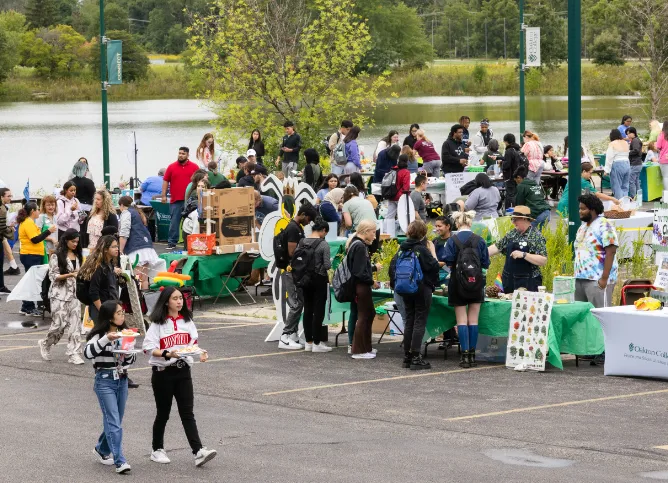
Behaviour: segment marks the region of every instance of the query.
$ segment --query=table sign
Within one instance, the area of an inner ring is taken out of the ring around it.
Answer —
[[[531,292],[518,290],[513,293],[508,342],[508,347],[506,357],[506,367],[513,368],[522,364],[526,369],[544,371],[547,355],[549,329],[551,312],[554,299],[553,295],[548,293]]]
[[[655,206],[653,226],[653,241],[652,239],[653,246],[656,251],[668,251],[668,204],[656,203]]]
[[[445,191],[446,203],[451,203],[455,201],[455,199],[462,196],[460,189],[463,185],[470,181],[474,180],[478,173],[472,172],[462,172],[460,173],[449,173],[445,174],[445,181],[446,187]]]

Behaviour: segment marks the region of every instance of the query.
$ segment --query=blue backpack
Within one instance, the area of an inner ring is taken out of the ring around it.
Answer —
[[[406,295],[415,294],[418,290],[419,285],[423,279],[423,274],[417,254],[412,250],[405,252],[399,252],[395,268],[395,291],[400,295]]]

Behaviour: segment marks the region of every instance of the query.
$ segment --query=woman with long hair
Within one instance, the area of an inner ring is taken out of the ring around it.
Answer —
[[[422,166],[429,176],[434,176],[438,177],[442,163],[439,155],[435,149],[433,144],[426,136],[424,130],[419,129],[416,134],[417,140],[414,146],[414,149],[423,160],[423,164]]]
[[[662,130],[659,135],[656,143],[656,147],[659,152],[659,163],[663,179],[664,191],[668,191],[668,121],[665,121],[663,124]],[[607,159],[606,164],[607,166]]]
[[[610,176],[610,182],[614,198],[620,199],[628,195],[631,169],[629,160],[630,148],[629,143],[623,139],[621,132],[617,128],[610,131],[610,142],[606,154],[606,159],[604,169],[605,173]]]
[[[148,274],[149,266],[160,260],[154,249],[150,233],[146,226],[147,221],[144,213],[136,209],[133,200],[130,196],[124,196],[119,199],[119,206],[121,213],[120,217],[119,240],[119,248],[121,254],[126,254],[131,262],[136,265],[136,272],[139,278],[143,290],[147,290],[149,285]]]
[[[541,175],[544,168],[544,152],[538,135],[527,130],[523,134],[524,145],[521,148],[521,152],[525,154],[529,162],[529,173],[528,178],[540,185]]]
[[[215,153],[215,143],[214,138],[212,133],[206,133],[203,137],[196,151],[196,157],[201,167],[206,170],[208,167],[209,162],[214,161]]]
[[[79,272],[79,276],[82,280],[90,282],[89,296],[92,303],[89,309],[90,316],[94,321],[98,320],[99,309],[103,303],[109,300],[119,301],[118,277],[122,272],[118,266],[119,248],[119,243],[115,236],[107,235],[100,238],[96,247],[86,259],[83,264]]]
[[[187,185],[185,194],[186,206],[188,201],[194,192],[196,196],[198,186],[200,182],[205,179],[208,181],[208,171],[201,169],[199,169],[192,175],[190,183]]]
[[[366,198],[367,194],[367,189],[363,178],[360,173],[352,173],[349,178],[348,185],[354,186],[358,189],[360,198]]]
[[[339,179],[337,175],[333,173],[329,173],[331,174],[326,175],[320,187],[320,189],[317,193],[317,198],[318,202],[322,202],[325,198],[328,193],[333,189],[339,187]]]
[[[93,206],[89,216],[87,227],[88,241],[88,248],[91,250],[95,248],[99,239],[102,235],[103,230],[108,227],[114,227],[118,231],[119,222],[113,205],[112,198],[107,190],[99,190],[94,194]]]
[[[263,157],[265,154],[265,149],[261,133],[258,129],[254,129],[252,132],[249,140],[248,149],[253,149],[256,153],[256,163],[263,165]]]
[[[42,232],[37,226],[35,222],[40,213],[35,203],[29,201],[18,213],[16,221],[19,226],[18,232],[20,245],[20,260],[24,267],[26,273],[34,266],[44,264],[45,248],[43,243],[46,238],[56,231],[56,227],[52,226],[47,230]],[[23,301],[20,311],[21,315],[39,316],[43,315],[36,309],[34,301]],[[27,322],[26,326],[31,326],[35,324]]]
[[[58,232],[58,237],[62,236],[67,229],[71,228],[80,231],[80,225],[82,221],[82,211],[79,201],[76,197],[77,190],[76,186],[71,180],[64,184],[59,196],[57,198],[57,210],[56,221]]]
[[[419,164],[414,150],[408,145],[404,145],[401,150],[400,155],[404,155],[408,157],[408,169],[411,174],[417,174],[419,170]]]
[[[52,195],[47,195],[41,200],[40,209],[40,215],[35,221],[38,228],[43,232],[52,226],[56,226],[56,198]],[[51,234],[46,238],[45,243],[48,257],[49,256],[54,253],[58,240],[57,234]]]
[[[399,145],[399,135],[398,131],[394,130],[390,130],[387,136],[383,137],[379,142],[374,153],[373,158],[374,163],[377,158],[379,153],[385,149],[393,145]]]
[[[195,460],[196,466],[201,466],[215,457],[218,452],[206,448],[201,443],[193,411],[194,405],[193,383],[191,373],[191,367],[194,361],[191,356],[180,356],[178,350],[198,345],[198,333],[190,311],[184,301],[182,293],[174,287],[166,287],[160,295],[150,316],[152,323],[147,330],[143,345],[144,352],[150,355],[149,363],[153,371],[151,380],[157,412],[153,427],[151,460],[158,463],[169,463],[164,444],[164,433],[171,410],[172,399],[176,399],[179,415]],[[208,353],[201,350],[200,361],[205,363],[208,359]]]
[[[120,349],[119,343],[122,336],[121,330],[127,329],[123,308],[114,300],[109,300],[99,306],[99,317],[94,327],[88,335],[84,355],[87,359],[92,360],[95,371],[94,390],[97,396],[103,416],[103,431],[99,438],[94,450],[99,462],[104,465],[114,465],[116,473],[121,474],[128,473],[132,469],[123,455],[122,446],[122,439],[123,433],[122,424],[128,393],[128,384],[127,367],[134,363],[136,358],[136,354],[118,354],[113,351]]]
[[[353,126],[344,139],[346,159],[347,159],[347,163],[344,168],[344,174],[351,174],[355,172],[359,172],[361,169],[361,164],[359,147],[357,141],[361,130],[359,126]]]
[[[80,234],[76,230],[68,229],[61,239],[56,252],[50,257],[48,277],[51,281],[51,286],[48,294],[51,308],[52,322],[45,338],[39,341],[40,352],[43,360],[47,361],[51,360],[50,352],[52,346],[56,345],[62,337],[65,331],[69,327],[66,355],[69,356],[68,362],[77,365],[85,363],[81,357],[81,327],[82,323],[81,304],[76,296],[76,277],[83,262],[82,249],[80,243]]]
[[[414,149],[414,145],[417,140],[416,134],[420,127],[417,123],[412,123],[409,128],[409,132],[408,136],[404,139],[403,144],[403,146],[408,146],[412,149]]]

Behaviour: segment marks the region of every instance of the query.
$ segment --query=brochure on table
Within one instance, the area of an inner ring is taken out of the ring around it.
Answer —
[[[548,293],[521,291],[515,291],[513,295],[506,360],[506,367],[514,368],[521,364],[528,370],[544,371],[548,348],[548,337],[550,326],[550,317],[554,299],[553,295]]]

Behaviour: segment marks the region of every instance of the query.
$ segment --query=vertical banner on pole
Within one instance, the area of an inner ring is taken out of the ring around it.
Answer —
[[[540,37],[540,27],[526,27],[526,67],[541,67]]]
[[[108,84],[113,85],[122,84],[122,41],[118,40],[109,40],[107,43],[107,64]]]

